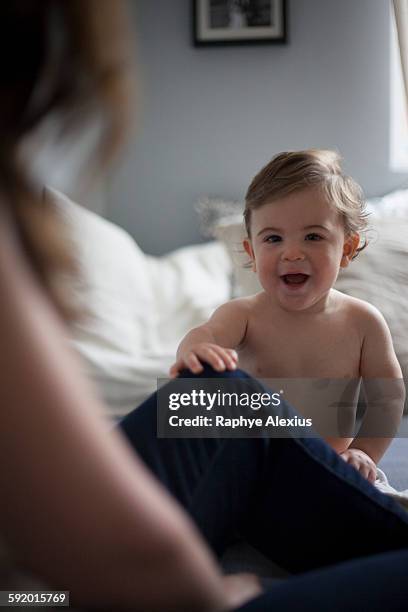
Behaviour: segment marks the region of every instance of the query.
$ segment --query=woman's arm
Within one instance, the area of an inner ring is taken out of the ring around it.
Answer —
[[[226,605],[223,582],[215,562],[190,520],[122,441],[119,434],[109,432],[93,392],[81,375],[76,359],[66,347],[63,328],[27,266],[14,237],[0,210],[0,392],[1,402],[0,451],[0,488],[2,496],[0,507],[0,534],[20,562],[54,587],[69,589],[75,602],[84,605],[151,610],[219,610]]]

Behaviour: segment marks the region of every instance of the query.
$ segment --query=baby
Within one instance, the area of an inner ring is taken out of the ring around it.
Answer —
[[[367,225],[362,192],[354,180],[343,174],[338,154],[324,149],[282,153],[273,158],[254,178],[246,194],[244,218],[248,235],[243,244],[263,290],[254,296],[235,299],[218,308],[208,322],[190,331],[178,346],[176,363],[170,368],[170,375],[174,377],[185,367],[198,374],[204,361],[218,371],[240,367],[257,378],[347,379],[391,382],[386,391],[386,417],[392,425],[390,431],[395,432],[401,419],[405,394],[401,370],[394,351],[389,330],[380,312],[368,303],[333,290],[340,268],[346,268],[366,244],[360,245],[360,238]],[[375,406],[378,401],[378,385],[375,385],[357,438],[325,437],[328,443],[371,482],[375,480],[377,463],[393,438],[370,436],[370,427],[375,420]]]

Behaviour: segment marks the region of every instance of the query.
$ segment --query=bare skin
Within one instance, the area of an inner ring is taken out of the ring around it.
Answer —
[[[388,379],[396,382],[387,391],[387,437],[367,437],[367,432],[372,431],[373,415],[379,408],[378,387],[368,400],[368,407],[361,431],[366,435],[354,439],[334,436],[326,437],[327,441],[345,460],[356,468],[371,482],[375,481],[377,463],[389,445],[401,419],[405,397],[400,366],[395,355],[389,330],[383,317],[372,305],[340,293],[332,288],[340,268],[349,266],[359,242],[357,235],[346,236],[341,218],[318,190],[309,188],[263,206],[251,213],[251,238],[244,242],[244,247],[251,258],[254,272],[258,274],[263,291],[254,296],[234,300],[218,308],[207,323],[190,331],[178,347],[176,363],[171,367],[170,376],[176,376],[184,366],[197,373],[201,371],[203,362],[207,362],[219,371],[240,367],[258,378],[337,379]],[[292,398],[293,403],[297,408],[299,403]]]
[[[75,356],[66,348],[66,332],[29,268],[4,208],[0,205],[0,333],[2,340],[0,359],[0,387],[2,411],[0,434],[0,487],[5,503],[0,504],[1,541],[13,552],[13,557],[49,585],[70,590],[73,603],[106,609],[220,611],[241,605],[261,592],[259,581],[250,573],[224,577],[215,559],[190,519],[116,433],[108,431],[96,395],[81,374]]]

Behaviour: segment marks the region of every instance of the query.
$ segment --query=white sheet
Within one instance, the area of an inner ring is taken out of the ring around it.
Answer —
[[[63,213],[75,245],[84,281],[80,290],[81,300],[92,314],[91,318],[73,327],[73,345],[83,359],[84,371],[95,382],[100,394],[109,407],[109,415],[118,418],[138,405],[157,388],[157,378],[167,376],[168,370],[174,359],[178,343],[188,330],[206,320],[216,307],[230,298],[231,263],[226,249],[219,241],[186,247],[159,258],[146,256],[124,230],[76,204],[55,190],[49,189],[48,194]]]
[[[375,487],[382,492],[390,496],[398,502],[404,509],[408,511],[408,489],[402,491],[398,491],[393,487],[389,484],[388,479],[386,475],[381,469],[377,468],[377,477],[375,483]]]

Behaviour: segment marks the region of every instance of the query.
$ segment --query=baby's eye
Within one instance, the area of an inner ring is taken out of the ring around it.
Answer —
[[[264,242],[271,243],[279,242],[282,240],[281,236],[277,235],[269,235],[264,238]]]
[[[316,233],[310,233],[305,236],[305,240],[314,241],[319,241],[323,239],[323,237]]]

